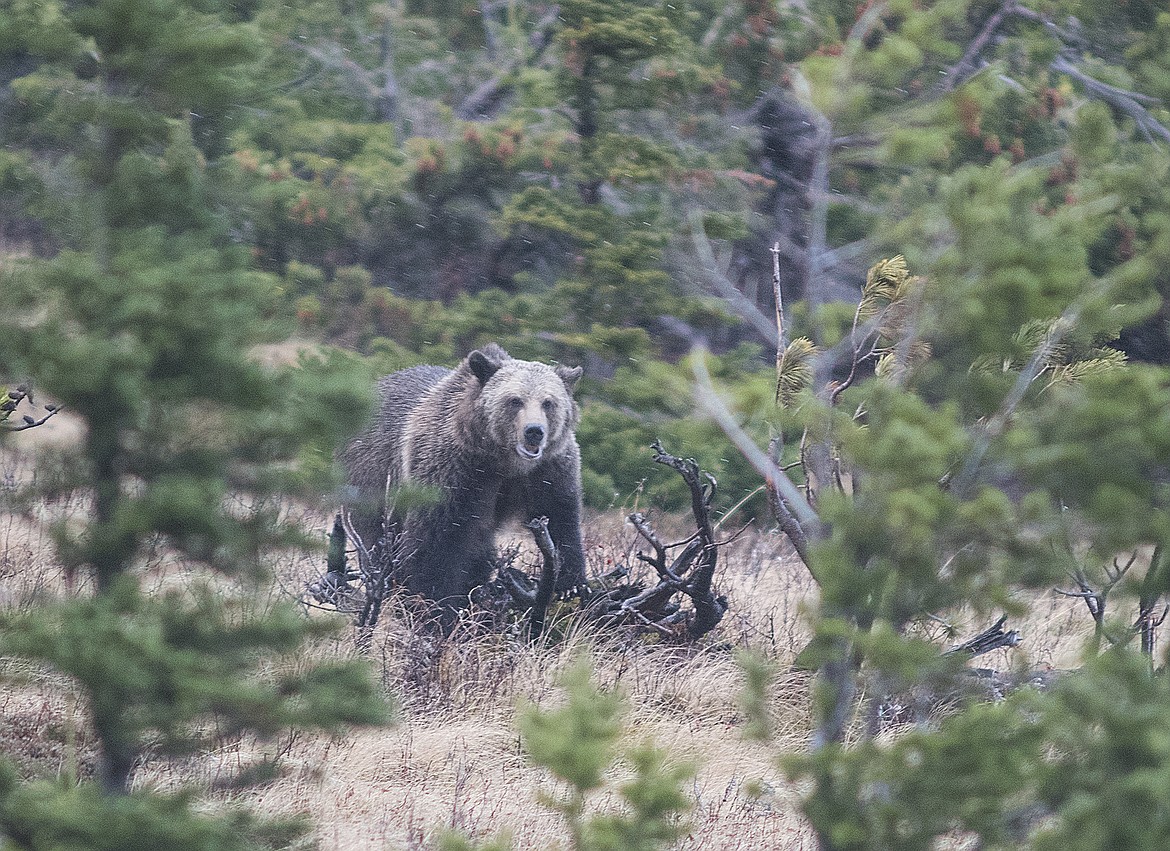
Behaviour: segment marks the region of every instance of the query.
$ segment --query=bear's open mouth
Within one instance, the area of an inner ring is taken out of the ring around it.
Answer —
[[[543,450],[543,446],[538,445],[533,449],[523,444],[517,444],[515,448],[518,454],[522,457],[529,460],[535,460],[541,457]]]

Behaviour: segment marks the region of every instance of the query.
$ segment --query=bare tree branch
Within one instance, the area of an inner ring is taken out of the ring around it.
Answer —
[[[1129,636],[1120,636],[1111,633],[1106,624],[1107,607],[1109,596],[1114,588],[1119,584],[1136,560],[1136,551],[1124,566],[1114,559],[1112,571],[1108,565],[1103,569],[1107,580],[1098,588],[1094,588],[1087,577],[1084,569],[1079,568],[1069,574],[1077,586],[1077,591],[1069,591],[1058,588],[1053,590],[1061,596],[1082,599],[1094,622],[1095,633],[1098,638],[1104,638],[1112,645],[1122,644]],[[1134,627],[1141,626],[1141,615]]]
[[[665,545],[650,525],[645,516],[638,511],[628,516],[629,521],[654,550],[654,556],[649,556],[639,551],[636,557],[654,567],[660,578],[673,584],[678,589],[683,588],[683,576],[690,568],[697,554],[702,547],[701,536],[698,532],[689,539],[670,545]],[[669,566],[666,562],[668,548],[686,545],[684,549]]]
[[[944,93],[952,91],[972,75],[977,69],[976,60],[994,34],[1008,17],[1018,11],[1018,0],[1006,0],[1000,8],[988,18],[984,26],[968,46],[959,62],[948,70],[937,86],[937,90]]]
[[[534,640],[540,636],[544,629],[548,606],[552,600],[556,584],[560,571],[560,556],[548,530],[548,516],[531,519],[525,526],[532,532],[536,544],[542,555],[543,562],[541,575],[533,602],[529,622],[529,639]]]
[[[556,23],[559,19],[559,6],[554,5],[538,22],[529,40],[529,53],[513,61],[502,73],[480,85],[455,108],[455,116],[462,120],[485,120],[493,117],[506,96],[511,92],[519,72],[523,67],[537,63],[551,44]]]
[[[775,321],[778,337],[776,350],[777,354],[777,369],[779,373],[783,353],[788,344],[781,287],[780,256],[780,243],[776,241],[770,251],[772,256],[773,270],[772,281],[775,309]]]
[[[777,331],[771,320],[720,271],[703,225],[701,211],[692,207],[687,216],[691,230],[692,237],[704,276],[708,282],[739,316],[747,322],[761,337],[765,342],[774,347],[778,345]]]
[[[789,505],[794,515],[808,534],[815,538],[820,535],[821,525],[819,517],[794,483],[742,429],[715,389],[706,365],[706,347],[697,346],[692,349],[693,368],[696,378],[696,395],[699,406],[711,416],[745,458],[762,477],[775,481],[777,490]]]
[[[1153,136],[1157,136],[1166,142],[1170,142],[1170,130],[1153,117],[1150,113],[1138,100],[1156,104],[1158,100],[1141,94],[1120,89],[1097,80],[1087,75],[1065,57],[1058,56],[1049,64],[1053,70],[1071,77],[1081,83],[1090,94],[1108,103],[1128,115],[1133,119],[1148,141],[1153,142]]]
[[[980,431],[971,450],[960,472],[954,481],[953,489],[958,496],[965,496],[976,481],[984,458],[993,439],[1001,434],[1031,385],[1043,371],[1052,353],[1069,330],[1074,326],[1080,315],[1081,307],[1079,299],[1068,307],[1062,316],[1053,325],[1051,332],[1033,354],[1018,377],[999,409]]]

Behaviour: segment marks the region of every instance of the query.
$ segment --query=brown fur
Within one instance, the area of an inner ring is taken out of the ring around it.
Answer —
[[[455,370],[422,365],[384,377],[377,384],[382,403],[371,427],[347,446],[342,455],[350,487],[349,502],[356,530],[368,545],[379,535],[383,514],[395,527],[405,582],[411,590],[433,599],[458,604],[472,587],[487,580],[494,562],[494,533],[506,520],[548,516],[550,533],[562,556],[561,590],[584,583],[584,558],[580,535],[580,455],[573,431],[580,417],[571,392],[582,371],[513,359],[495,343],[471,353]],[[394,491],[406,482],[438,489],[438,501],[420,508],[394,511]]]

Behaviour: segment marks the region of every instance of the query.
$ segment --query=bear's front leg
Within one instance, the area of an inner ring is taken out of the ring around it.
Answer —
[[[412,512],[403,534],[402,556],[410,589],[446,606],[461,607],[466,605],[468,594],[473,587],[486,581],[494,564],[492,543],[495,502],[499,487],[498,481],[491,480],[475,485],[446,489],[437,505]]]
[[[560,556],[561,564],[556,589],[560,593],[586,585],[585,559],[581,534],[581,521],[582,505],[579,456],[574,452],[546,464],[530,475],[526,494],[525,519],[547,516],[550,536]]]

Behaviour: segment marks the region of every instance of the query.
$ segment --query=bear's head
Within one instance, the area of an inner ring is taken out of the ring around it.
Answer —
[[[502,453],[504,466],[518,472],[530,470],[546,457],[558,454],[573,437],[573,431],[580,417],[572,393],[583,370],[579,367],[551,366],[531,361],[513,359],[499,346],[492,344],[469,354],[465,363],[481,387],[476,403],[479,422],[486,431],[481,437]]]

